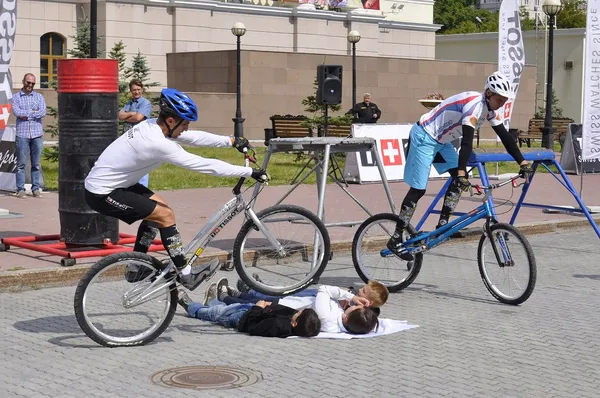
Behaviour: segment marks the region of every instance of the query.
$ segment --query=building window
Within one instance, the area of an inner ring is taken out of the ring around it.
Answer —
[[[39,86],[42,88],[49,88],[49,82],[57,78],[57,60],[65,58],[65,38],[61,35],[57,33],[47,33],[40,37],[40,81]]]

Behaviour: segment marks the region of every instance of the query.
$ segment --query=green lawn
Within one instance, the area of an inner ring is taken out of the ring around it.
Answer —
[[[238,179],[234,178],[219,178],[183,169],[169,164],[165,164],[151,173],[150,178],[150,188],[154,190],[172,190],[190,188],[225,187],[232,187]],[[272,155],[269,164],[268,171],[272,178],[271,185],[284,185],[289,183],[304,165],[308,159],[306,155],[278,153]],[[232,164],[243,165],[243,157],[237,150],[229,148],[207,148],[187,147],[189,152],[208,158],[213,158],[222,160]],[[46,190],[58,190],[58,162],[53,163],[42,159],[42,164],[46,185]],[[498,174],[518,172],[519,166],[514,162],[499,162]],[[266,151],[265,147],[256,148],[258,163],[262,165]],[[482,142],[479,148],[492,149],[498,147],[492,142]],[[490,174],[496,174],[496,163],[486,164],[487,169]],[[344,156],[335,156],[342,170],[344,166]],[[304,183],[315,184],[315,176],[313,172]],[[540,143],[536,140],[531,147],[540,147]],[[560,147],[557,142],[554,150],[559,151]],[[540,171],[545,172],[542,167]],[[501,143],[498,148],[502,148]]]

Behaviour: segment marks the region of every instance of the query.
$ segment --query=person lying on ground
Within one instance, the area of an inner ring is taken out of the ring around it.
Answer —
[[[366,334],[378,328],[378,312],[373,308],[368,307],[370,301],[366,298],[353,294],[338,287],[333,286],[320,285],[314,298],[306,297],[310,303],[309,307],[295,308],[295,310],[302,310],[311,309],[315,311],[321,323],[320,331],[325,332],[335,333],[346,332],[353,334]],[[228,282],[226,278],[222,278],[218,283],[214,283],[209,286],[206,293],[205,302],[210,302],[215,295],[220,302],[228,303]],[[245,302],[238,298],[235,302],[228,305],[243,304],[252,304],[266,301],[253,299]],[[283,298],[275,298],[274,302],[266,300],[267,305],[282,305]]]
[[[187,312],[189,316],[221,325],[228,328],[233,328],[253,336],[274,337],[279,337],[283,338],[291,336],[312,337],[317,336],[322,325],[314,309],[307,309],[297,310],[281,305],[260,301],[256,303],[237,303],[228,305],[212,297],[207,297],[210,301],[202,303],[193,301],[184,291],[180,289],[178,302]]]

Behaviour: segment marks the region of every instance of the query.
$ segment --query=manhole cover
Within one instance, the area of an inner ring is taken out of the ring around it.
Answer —
[[[174,387],[200,390],[219,389],[229,389],[242,387],[251,385],[262,379],[262,375],[258,372],[249,369],[239,368],[232,368],[220,366],[193,366],[189,367],[182,367],[169,369],[158,372],[151,376],[152,383],[166,387]]]

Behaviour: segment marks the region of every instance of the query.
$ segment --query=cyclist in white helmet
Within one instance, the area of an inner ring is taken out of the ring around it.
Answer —
[[[411,219],[419,199],[425,194],[432,163],[439,174],[449,171],[452,181],[446,193],[437,228],[446,225],[460,198],[462,192],[469,191],[470,185],[466,171],[467,162],[472,152],[474,133],[487,120],[501,140],[508,153],[521,165],[520,172],[525,178],[532,173],[532,169],[524,159],[515,141],[509,134],[502,122],[502,112],[497,110],[502,108],[507,100],[514,97],[514,91],[508,78],[500,72],[495,72],[487,78],[484,92],[464,92],[451,96],[420,118],[411,129],[408,155],[404,173],[404,180],[411,187],[403,201],[395,233],[388,242],[387,247],[406,261],[413,261],[413,255],[402,250],[403,233]],[[462,137],[460,151],[458,155],[451,142]]]

